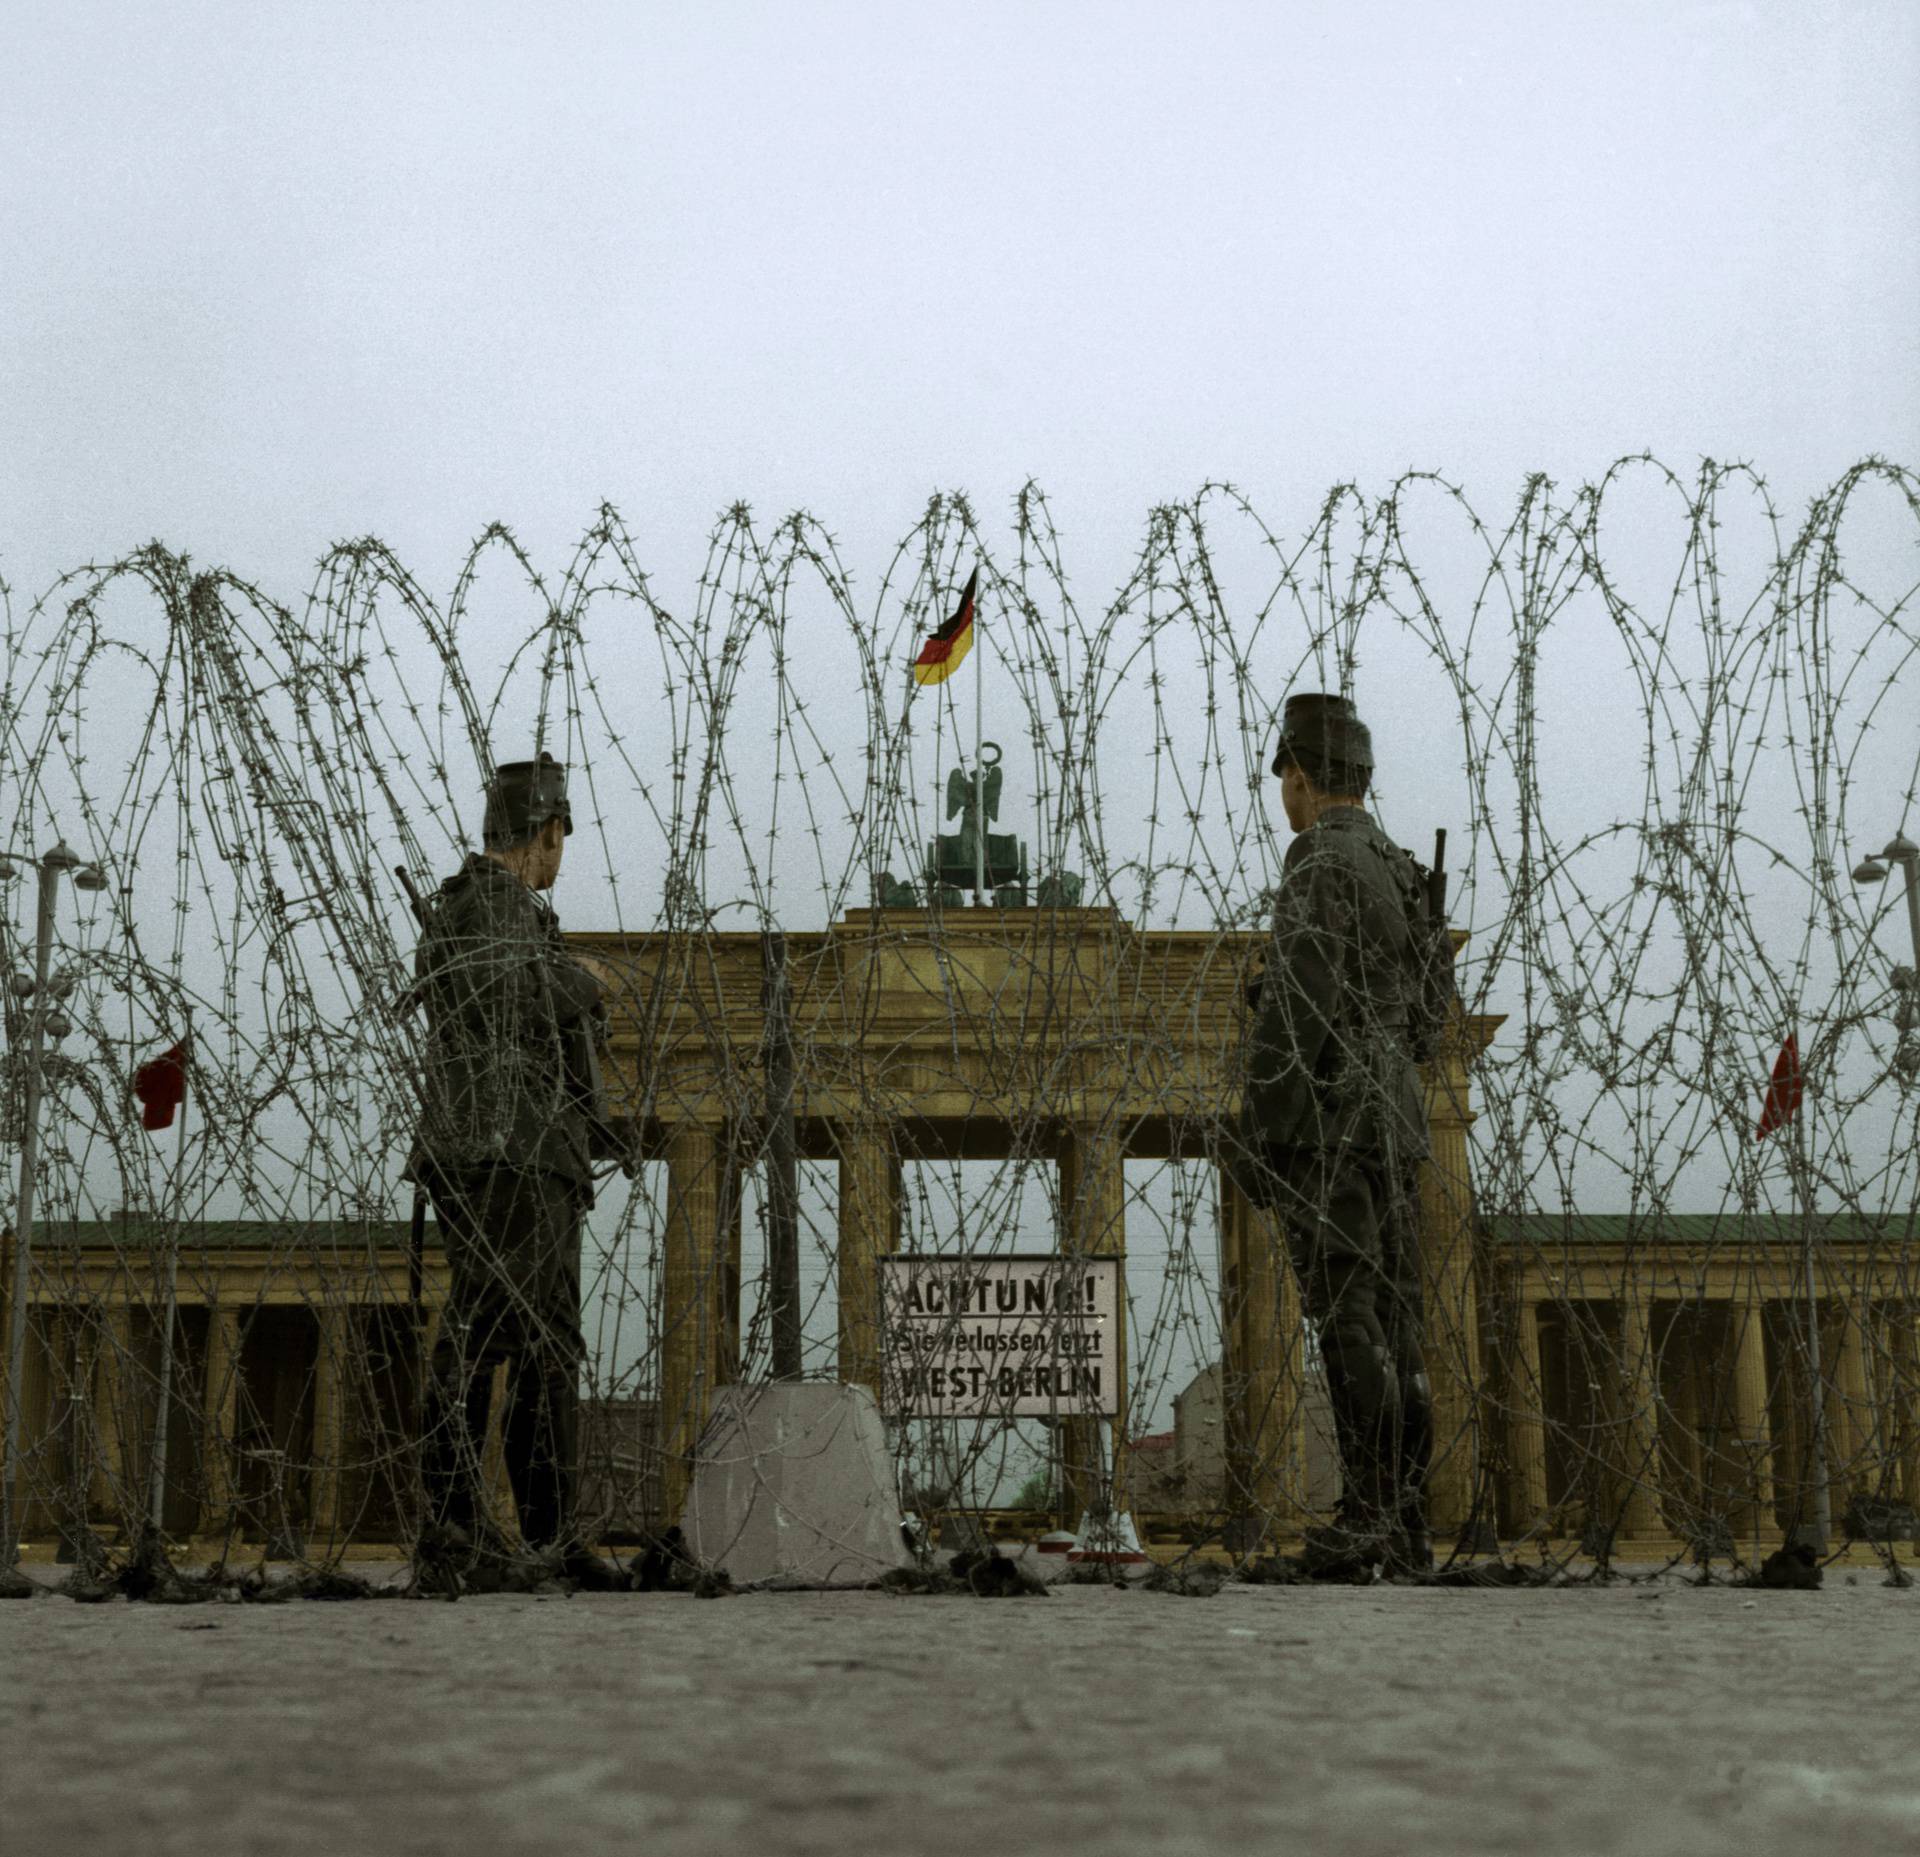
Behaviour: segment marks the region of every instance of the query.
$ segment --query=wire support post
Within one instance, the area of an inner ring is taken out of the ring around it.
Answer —
[[[185,1212],[186,1142],[187,1113],[184,1102],[176,1107],[177,1129],[169,1215],[162,1225],[165,1253],[160,1269],[162,1279],[159,1324],[158,1392],[147,1503],[147,1520],[156,1538],[163,1530],[170,1414],[174,1373],[174,1344],[178,1315],[178,1273]],[[192,1010],[187,1004],[180,1047],[183,1072],[190,1077],[192,1068]]]
[[[1828,1436],[1825,1418],[1826,1389],[1823,1369],[1816,1273],[1813,1190],[1806,1138],[1806,1106],[1792,1116],[1791,1160],[1798,1201],[1804,1281],[1808,1391],[1808,1474],[1811,1520],[1801,1526],[1801,1539],[1819,1556],[1827,1553],[1833,1536],[1828,1461]]]
[[[766,1031],[765,1054],[768,1273],[773,1378],[777,1381],[799,1380],[802,1370],[800,1267],[798,1224],[798,1164],[794,1106],[795,1061],[792,1034],[791,986],[785,934],[771,929],[762,935],[763,989]]]

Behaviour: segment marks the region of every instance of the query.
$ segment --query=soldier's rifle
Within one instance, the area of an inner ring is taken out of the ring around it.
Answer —
[[[1453,970],[1454,953],[1447,917],[1446,830],[1440,827],[1435,834],[1433,865],[1425,874],[1425,899],[1429,938],[1426,959],[1436,979],[1443,979],[1445,996],[1450,999],[1455,993]],[[1435,991],[1423,988],[1423,995],[1430,1002],[1435,998]],[[1433,1027],[1433,1036],[1441,1036],[1444,1024]]]

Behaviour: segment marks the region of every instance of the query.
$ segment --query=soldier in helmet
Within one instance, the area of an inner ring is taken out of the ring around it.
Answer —
[[[600,1587],[617,1576],[575,1536],[581,1224],[592,1199],[593,1120],[568,1054],[602,1013],[603,981],[567,950],[545,893],[557,879],[571,822],[563,766],[543,752],[536,760],[499,765],[486,789],[482,853],[472,854],[425,905],[415,971],[427,1018],[422,1109],[410,1171],[431,1198],[443,1236],[452,1280],[429,1370],[421,1457],[428,1515],[416,1554],[423,1578],[484,1584],[511,1576],[513,1555],[487,1528],[478,1475],[495,1368],[506,1361],[505,1461],[526,1547],[569,1578]]]
[[[1364,805],[1374,761],[1369,731],[1344,697],[1315,693],[1289,696],[1272,767],[1294,839],[1285,856],[1272,940],[1248,1027],[1245,1088],[1235,1173],[1250,1197],[1277,1210],[1326,1369],[1344,1490],[1334,1527],[1309,1531],[1308,1571],[1332,1576],[1430,1567],[1433,1553],[1422,1498],[1432,1445],[1431,1399],[1422,1357],[1415,1168],[1429,1150],[1418,1068],[1438,1043],[1452,996],[1450,948],[1442,925],[1431,920],[1423,869],[1381,830]]]

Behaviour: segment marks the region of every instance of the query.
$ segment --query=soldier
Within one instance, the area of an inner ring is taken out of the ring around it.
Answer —
[[[1429,1151],[1418,1063],[1432,1056],[1452,999],[1451,952],[1443,924],[1430,919],[1423,869],[1379,828],[1363,805],[1374,762],[1369,732],[1346,698],[1318,693],[1289,696],[1273,764],[1294,838],[1286,855],[1271,944],[1248,1030],[1237,1177],[1250,1197],[1277,1210],[1326,1370],[1344,1478],[1335,1526],[1308,1531],[1307,1570],[1327,1576],[1428,1568],[1433,1560],[1423,1494],[1432,1448],[1431,1396],[1423,1363],[1415,1169]]]
[[[427,1015],[422,1111],[409,1170],[433,1201],[452,1280],[428,1374],[422,1465],[428,1518],[415,1554],[424,1579],[489,1585],[511,1576],[512,1551],[485,1526],[479,1475],[495,1367],[509,1362],[503,1428],[506,1463],[525,1545],[568,1578],[597,1587],[619,1578],[575,1534],[581,1224],[593,1198],[593,1105],[582,1098],[577,1049],[604,1016],[602,979],[567,951],[545,893],[556,881],[571,824],[563,767],[543,752],[536,761],[500,765],[486,789],[482,853],[470,855],[424,909],[415,972]]]

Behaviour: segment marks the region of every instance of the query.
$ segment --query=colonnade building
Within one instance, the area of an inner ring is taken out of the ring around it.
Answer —
[[[1430,1500],[1437,1532],[1580,1537],[1602,1530],[1654,1553],[1720,1526],[1768,1539],[1807,1516],[1816,1429],[1833,1487],[1833,1515],[1920,1499],[1912,1250],[1853,1219],[1820,1223],[1810,1304],[1798,1225],[1478,1216],[1467,1176],[1470,1068],[1503,1021],[1464,1013],[1427,1076],[1433,1157],[1420,1170],[1421,1249],[1438,1446]],[[853,909],[825,931],[785,937],[798,1151],[837,1174],[838,1374],[879,1391],[879,1259],[900,1247],[902,1166],[923,1159],[1029,1160],[1054,1171],[1057,1248],[1127,1264],[1127,1161],[1176,1159],[1216,1170],[1225,1488],[1217,1509],[1163,1520],[1253,1546],[1295,1537],[1310,1519],[1303,1408],[1308,1349],[1280,1229],[1219,1170],[1221,1113],[1232,1114],[1246,986],[1267,945],[1264,934],[1136,930],[1108,909]],[[404,1538],[414,1485],[412,1434],[422,1353],[446,1290],[444,1265],[429,1247],[415,1319],[402,1222],[370,1220],[321,1226],[192,1226],[183,1235],[167,1522],[173,1533],[252,1538],[284,1526],[308,1545]],[[741,1371],[741,1172],[755,1163],[765,1123],[766,947],[759,934],[576,934],[568,940],[622,974],[612,1040],[611,1104],[665,1180],[652,1401],[621,1412],[620,1461],[650,1467],[621,1517],[639,1523],[677,1516],[714,1392]],[[131,1514],[155,1403],[159,1258],[136,1229],[42,1225],[35,1247],[22,1465],[26,1532],[47,1534],[80,1485],[97,1525]],[[1069,1416],[1060,1427],[1065,1514],[1128,1495],[1125,1334],[1117,1422]],[[1821,1369],[1809,1372],[1808,1307],[1817,1307]]]

